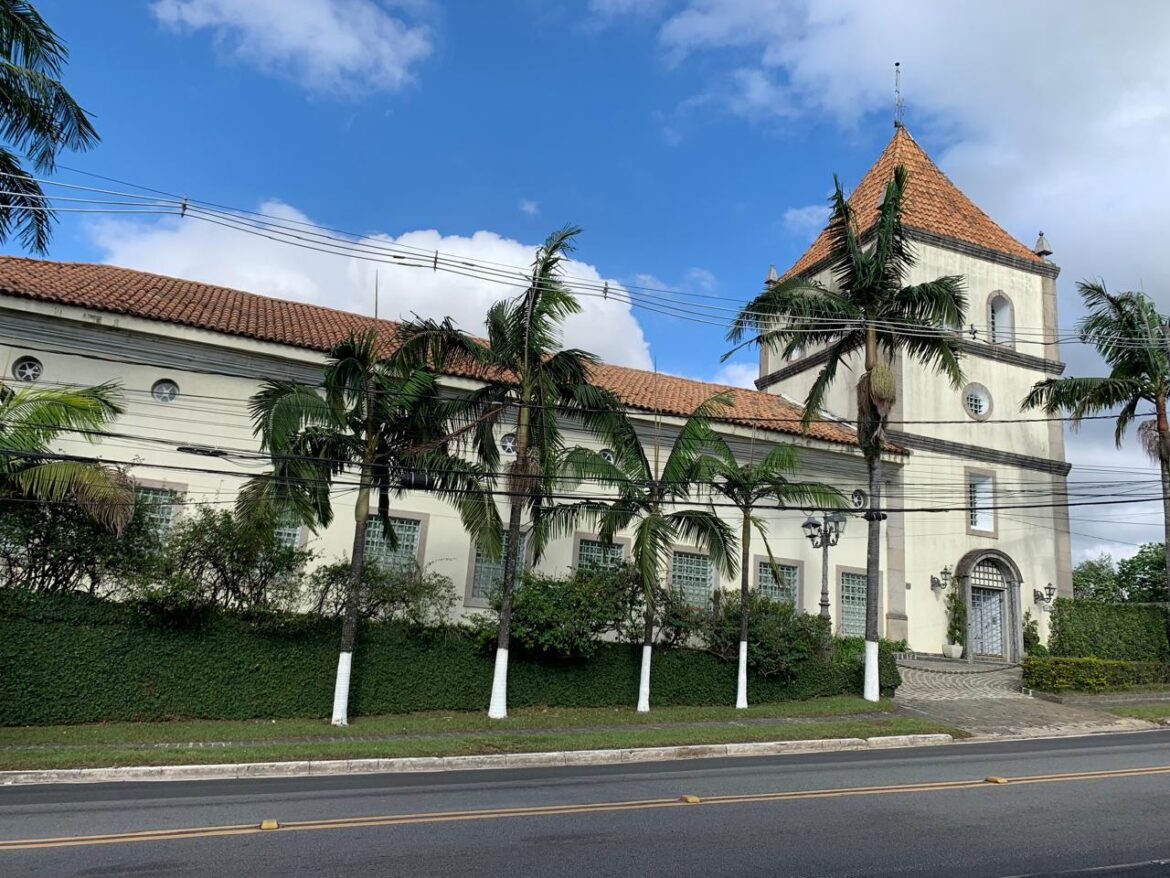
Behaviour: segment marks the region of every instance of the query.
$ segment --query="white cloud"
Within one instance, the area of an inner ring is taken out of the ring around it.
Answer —
[[[410,21],[372,0],[156,0],[149,7],[156,19],[165,26],[179,32],[211,31],[217,47],[238,59],[264,71],[292,78],[312,93],[354,93],[397,90],[413,79],[412,69],[433,51],[432,31],[424,22]],[[424,4],[408,4],[417,12]]]
[[[536,201],[527,199],[521,199],[518,205],[519,209],[528,216],[536,216],[540,210],[539,205]]]
[[[675,117],[694,120],[715,111],[756,121],[781,120],[789,131],[792,116],[833,125],[847,137],[877,117],[888,126],[893,104],[893,60],[901,61],[908,127],[933,145],[934,158],[969,196],[1017,238],[1029,245],[1043,228],[1060,263],[1060,325],[1069,328],[1082,316],[1074,281],[1102,276],[1112,289],[1144,289],[1170,311],[1170,265],[1161,257],[1166,193],[1170,190],[1170,107],[1164,96],[1170,89],[1170,5],[1162,0],[1130,0],[1121,16],[1113,6],[1089,0],[990,0],[981,4],[960,0],[882,0],[684,0],[676,10],[660,15],[657,42],[667,66],[692,65],[708,78],[705,89],[676,108]],[[1137,444],[1120,454],[1101,441],[1104,427],[1091,426],[1068,440],[1069,461],[1100,453],[1114,466],[1131,466]],[[1072,511],[1074,529],[1093,534],[1118,530],[1086,519],[1119,520],[1125,512],[1091,507]],[[1080,344],[1063,347],[1069,374],[1100,373],[1100,361]],[[1126,524],[1127,543],[1149,540],[1152,528]],[[824,166],[824,183],[836,168]],[[1074,535],[1074,547],[1087,540]]]
[[[367,314],[372,313],[376,271],[379,279],[381,317],[393,319],[418,315],[438,318],[450,316],[464,329],[481,334],[485,312],[493,302],[518,293],[520,288],[450,273],[365,261],[342,255],[326,254],[242,233],[189,218],[178,220],[167,218],[152,222],[108,221],[92,225],[89,232],[108,263],[238,288],[270,296],[304,301]],[[565,322],[565,343],[594,352],[610,363],[650,368],[649,345],[629,306],[614,298],[580,297],[582,311]],[[391,244],[461,256],[473,262],[517,266],[517,283],[521,283],[538,247],[481,230],[470,236],[444,235],[435,230],[416,230],[394,236],[377,234],[362,241],[369,246]],[[298,209],[277,200],[261,204],[257,210],[287,222],[310,223],[310,219]],[[601,282],[602,276],[592,264],[570,259],[564,273],[575,278]],[[621,290],[620,284],[610,280],[610,289]]]
[[[802,207],[790,208],[785,211],[782,217],[783,226],[789,233],[799,238],[811,241],[825,226],[828,220],[830,212],[829,207],[823,204],[813,204]]]
[[[724,364],[710,380],[712,383],[723,384],[755,390],[755,381],[759,374],[758,363],[753,363],[732,361]]]

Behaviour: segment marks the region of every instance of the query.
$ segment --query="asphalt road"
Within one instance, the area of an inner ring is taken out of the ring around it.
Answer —
[[[1085,738],[955,745],[922,749],[568,768],[222,781],[0,787],[0,876],[217,876],[485,876],[734,875],[789,876],[998,876],[1083,874],[1170,877],[1170,730]],[[254,828],[263,819],[279,820],[281,829],[260,831]],[[1009,783],[987,783],[987,776],[1004,777]]]

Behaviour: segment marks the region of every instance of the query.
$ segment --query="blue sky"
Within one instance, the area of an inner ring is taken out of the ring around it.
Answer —
[[[460,236],[483,230],[534,244],[550,230],[569,221],[585,228],[578,255],[608,277],[630,282],[649,274],[664,284],[742,298],[755,294],[769,263],[792,263],[811,238],[810,227],[785,225],[785,210],[823,203],[834,170],[856,180],[890,136],[889,112],[875,113],[845,137],[812,118],[784,124],[723,113],[687,114],[676,107],[705,89],[707,71],[666,65],[654,46],[654,23],[644,17],[603,26],[568,4],[551,8],[535,2],[460,3],[416,16],[431,32],[432,54],[411,67],[412,81],[397,89],[375,89],[361,83],[319,88],[291,73],[259,68],[237,54],[238,29],[170,29],[142,2],[74,3],[57,1],[40,6],[71,47],[68,85],[96,117],[103,143],[89,154],[64,158],[66,165],[249,209],[266,199],[279,199],[326,226],[395,235],[422,228]],[[659,369],[708,378],[718,372],[721,330],[648,313],[638,314]],[[92,236],[93,218],[64,218],[53,244],[53,258],[101,260],[109,254]],[[411,278],[382,277],[390,290]],[[524,201],[536,203],[534,216],[520,208]]]
[[[71,47],[66,84],[94,115],[103,142],[89,154],[63,156],[64,164],[172,192],[474,258],[522,265],[547,232],[567,222],[585,227],[573,271],[580,276],[726,297],[729,308],[755,294],[770,262],[784,270],[812,239],[834,172],[855,183],[891,135],[892,63],[903,62],[907,126],[952,178],[1007,230],[1028,244],[1044,229],[1060,266],[1061,326],[1071,327],[1079,316],[1074,281],[1100,275],[1114,288],[1143,288],[1170,310],[1170,269],[1161,257],[1170,150],[1170,3],[1132,0],[1127,17],[1093,1],[870,0],[395,0],[40,0],[36,5]],[[50,252],[52,258],[105,261],[357,310],[370,310],[374,268],[174,218],[63,215]],[[754,376],[753,355],[738,356],[739,368],[721,368],[722,328],[590,300],[585,315],[568,327],[568,340],[617,361],[695,377],[744,383]],[[383,316],[414,311],[454,315],[469,328],[504,288],[460,278],[387,268],[380,271]],[[1081,552],[1105,548],[1121,556],[1157,534],[1153,524],[1111,529],[1106,518],[1134,521],[1156,509],[1119,507],[1082,522]],[[1145,466],[1134,444],[1119,454],[1103,426],[1070,438],[1069,458],[1082,466]],[[1074,344],[1061,351],[1072,373],[1098,369],[1093,354]],[[62,181],[94,182],[62,171]]]

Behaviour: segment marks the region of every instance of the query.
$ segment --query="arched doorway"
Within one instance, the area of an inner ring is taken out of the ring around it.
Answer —
[[[962,557],[956,566],[956,576],[967,608],[966,657],[970,663],[979,657],[1018,663],[1023,655],[1022,620],[1020,601],[1022,578],[1018,566],[1006,553],[993,549],[971,550]]]

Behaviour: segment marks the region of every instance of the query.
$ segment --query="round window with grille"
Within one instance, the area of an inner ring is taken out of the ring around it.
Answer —
[[[161,403],[169,403],[174,401],[179,395],[179,388],[176,382],[165,378],[154,383],[151,392],[153,399]]]
[[[983,420],[990,416],[992,407],[992,401],[989,391],[983,385],[974,383],[968,385],[963,392],[963,404],[968,415],[977,420]]]
[[[614,452],[610,449],[606,448],[600,451],[600,457],[607,462],[612,464],[615,460]]]
[[[517,448],[517,442],[515,434],[510,433],[503,436],[500,442],[500,447],[504,454],[515,455]]]
[[[43,375],[43,368],[42,364],[38,359],[28,356],[18,358],[13,364],[12,369],[13,377],[20,381],[31,383],[37,381]]]

